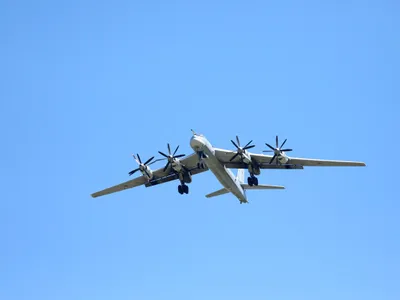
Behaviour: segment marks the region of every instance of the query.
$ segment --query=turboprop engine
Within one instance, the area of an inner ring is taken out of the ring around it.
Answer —
[[[164,156],[167,161],[167,163],[164,168],[164,173],[168,168],[170,165],[172,169],[175,173],[177,173],[179,177],[179,178],[182,183],[191,183],[192,181],[192,177],[189,169],[183,164],[182,163],[179,158],[186,156],[183,154],[176,155],[176,154],[179,148],[179,144],[173,153],[172,154],[169,142],[167,145],[168,149],[168,155],[160,151],[157,151],[163,156]]]
[[[132,155],[135,160],[139,165],[139,167],[129,172],[129,174],[130,176],[134,174],[135,172],[140,171],[144,177],[145,175],[150,181],[153,177],[153,173],[150,168],[150,167],[148,166],[157,161],[150,162],[154,159],[154,156],[149,159],[144,163],[142,163],[141,159],[139,154],[137,154],[137,158],[133,153]]]
[[[160,151],[157,151],[163,156],[164,156],[167,161],[167,163],[164,168],[163,171],[165,172],[169,166],[170,165],[171,165],[174,171],[179,172],[182,170],[183,166],[178,158],[183,157],[186,155],[184,154],[176,155],[177,152],[179,148],[179,145],[178,145],[173,153],[171,153],[171,150],[169,142],[167,145],[168,149],[168,155]]]
[[[232,139],[231,141],[233,145],[237,148],[237,152],[232,156],[233,157],[229,160],[232,161],[238,156],[240,157],[243,162],[247,164],[251,164],[251,158],[249,154],[245,151],[252,148],[256,146],[254,145],[250,145],[252,142],[252,140],[249,142],[243,147],[241,147],[239,138],[236,136],[236,144]]]
[[[287,140],[286,138],[279,148],[279,145],[278,136],[276,136],[276,148],[273,147],[267,143],[265,144],[272,150],[265,150],[262,152],[273,152],[274,154],[269,164],[271,164],[274,160],[276,157],[276,164],[286,164],[289,160],[288,156],[283,152],[288,152],[293,150],[291,149],[282,149]]]
[[[181,154],[177,155],[176,154],[179,148],[179,144],[172,154],[169,142],[167,145],[168,149],[168,155],[160,151],[158,151],[167,161],[167,162],[163,170],[164,173],[168,170],[167,174],[174,173],[179,176],[178,177],[180,181],[180,185],[178,186],[178,190],[179,194],[189,194],[189,186],[185,183],[191,183],[192,177],[189,169],[181,162],[179,158],[185,156],[185,154]]]

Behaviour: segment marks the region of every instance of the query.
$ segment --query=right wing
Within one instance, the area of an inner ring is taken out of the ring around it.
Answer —
[[[180,177],[169,167],[164,173],[164,168],[161,168],[152,172],[154,176],[152,180],[148,181],[145,176],[141,176],[131,180],[125,182],[97,192],[93,193],[91,196],[95,198],[101,196],[121,191],[127,189],[136,187],[142,185],[148,187],[164,183],[178,179]],[[208,168],[201,169],[197,168],[198,157],[197,154],[192,154],[179,161],[189,170],[192,175],[195,175],[204,172],[208,170]]]

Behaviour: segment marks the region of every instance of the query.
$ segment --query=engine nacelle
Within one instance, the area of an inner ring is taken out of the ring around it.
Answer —
[[[285,155],[279,155],[277,158],[281,164],[286,164],[289,160],[289,158]]]
[[[171,162],[173,170],[177,172],[181,172],[183,167],[179,159],[174,159],[172,163]]]
[[[144,167],[140,169],[141,172],[143,176],[144,176],[149,180],[153,179],[154,176],[152,171],[149,166],[145,165]]]

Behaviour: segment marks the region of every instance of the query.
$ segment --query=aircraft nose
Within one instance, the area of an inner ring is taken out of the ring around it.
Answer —
[[[204,145],[203,141],[199,138],[195,136],[194,135],[191,139],[190,144],[193,150],[198,151],[202,149]]]

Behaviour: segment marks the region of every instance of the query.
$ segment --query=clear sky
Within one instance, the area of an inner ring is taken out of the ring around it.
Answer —
[[[0,1],[0,124],[1,128],[0,273],[0,299],[296,299],[400,299],[400,215],[397,154],[399,146],[400,6],[398,1],[47,1],[4,1]],[[259,177],[260,183],[285,185],[285,191],[254,191],[248,193],[250,204],[242,205],[231,195],[208,199],[203,196],[221,187],[212,173],[195,176],[188,195],[178,195],[176,182],[146,189],[141,187],[93,200],[89,195],[93,192],[130,179],[128,172],[137,166],[130,154],[139,152],[144,159],[166,150],[167,142],[181,147],[180,153],[190,154],[191,128],[206,135],[214,146],[233,149],[230,140],[238,134],[244,143],[253,138],[258,153],[266,149],[265,142],[273,143],[276,133],[292,149],[292,156],[365,161],[367,168],[310,168],[292,171],[264,171]]]

